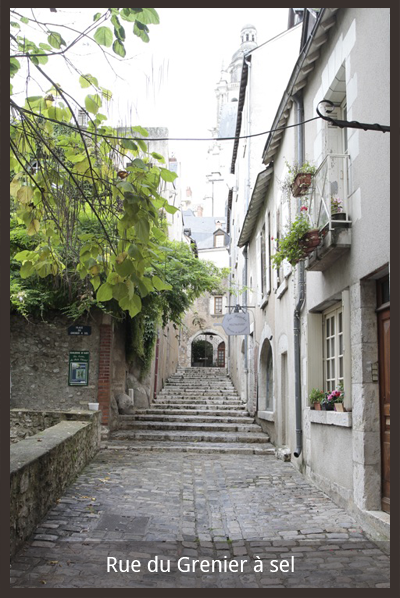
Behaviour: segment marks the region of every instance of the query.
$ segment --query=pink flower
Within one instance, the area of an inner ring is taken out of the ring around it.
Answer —
[[[272,242],[274,239],[274,237],[271,237]]]
[[[306,211],[309,209],[305,206],[302,206],[300,209],[300,211]]]

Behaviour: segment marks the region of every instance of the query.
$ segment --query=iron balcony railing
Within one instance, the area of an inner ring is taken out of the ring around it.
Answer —
[[[351,212],[349,198],[349,194],[350,184],[349,180],[350,172],[350,160],[348,155],[344,154],[328,154],[318,168],[314,177],[312,187],[308,210],[308,214],[313,227],[320,229],[326,228],[330,230],[339,226],[349,227],[351,219]],[[333,213],[335,211],[332,207],[332,200],[340,200],[340,217]]]

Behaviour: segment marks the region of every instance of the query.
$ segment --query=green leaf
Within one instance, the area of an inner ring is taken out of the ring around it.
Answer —
[[[86,74],[79,77],[79,81],[82,88],[86,88],[90,86],[94,86],[97,87],[99,86],[97,78],[89,74]]]
[[[163,281],[157,276],[153,276],[152,278],[152,282],[155,288],[160,291],[165,290],[171,290],[172,288],[172,286],[170,284]]]
[[[135,16],[135,12],[130,8],[123,8],[123,9],[120,14],[121,14],[121,18],[125,20],[130,22],[134,22],[136,17]]]
[[[95,291],[99,287],[101,280],[99,276],[95,276],[91,281],[91,283]]]
[[[23,279],[27,278],[33,274],[34,272],[34,265],[29,261],[28,261],[24,264],[23,264],[20,270],[20,275]]]
[[[38,220],[34,219],[30,224],[27,229],[27,234],[30,236],[32,236],[38,232],[40,227],[40,224]]]
[[[159,16],[155,9],[153,8],[142,8],[141,11],[136,14],[136,20],[137,20],[144,24],[159,24],[160,22]]]
[[[142,127],[137,125],[138,126],[135,126],[131,127],[132,132],[136,132],[143,136],[144,137],[148,137],[149,134],[147,130]]]
[[[50,46],[47,44],[43,43],[39,43],[39,47],[44,50],[47,51],[51,52],[52,50],[51,46]]]
[[[147,169],[147,165],[144,162],[144,161],[139,158],[135,158],[131,163],[131,165],[135,167],[140,169],[145,170]]]
[[[136,261],[141,261],[143,260],[143,256],[141,252],[137,246],[133,243],[129,246],[128,250],[128,254]]]
[[[29,19],[25,17],[23,17],[20,19],[22,23],[27,24],[29,23]]]
[[[135,225],[135,230],[137,235],[139,239],[142,243],[146,243],[149,239],[150,230],[150,226],[149,222],[146,218],[142,218],[136,222]]]
[[[165,163],[165,161],[164,157],[156,152],[152,152],[151,155],[151,156],[157,160],[162,163]]]
[[[99,105],[98,101],[94,98],[98,98],[100,99],[98,95],[94,96],[89,94],[89,95],[85,97],[85,106],[88,111],[96,115],[101,105],[101,99]]]
[[[20,65],[19,61],[15,58],[10,58],[10,77],[14,77],[14,76],[18,71],[20,69]]]
[[[134,151],[137,151],[138,149],[137,145],[131,140],[127,139],[122,139],[121,142],[121,146],[126,149]]]
[[[66,44],[61,35],[57,32],[50,32],[50,34],[47,39],[47,40],[50,45],[51,46],[56,49],[60,49],[62,45],[66,46]]]
[[[101,285],[97,292],[96,296],[98,301],[107,301],[113,298],[113,286],[106,282]]]
[[[22,186],[18,191],[17,193],[17,197],[20,202],[24,204],[28,204],[31,200],[33,195],[33,191],[31,187],[26,186]]]
[[[178,208],[167,203],[166,204],[164,207],[165,211],[171,214],[175,214],[178,210]]]
[[[94,35],[94,38],[96,42],[100,45],[104,46],[109,47],[112,45],[113,39],[113,34],[110,28],[105,26],[100,26],[96,31]]]
[[[135,22],[133,29],[133,33],[141,39],[146,43],[148,43],[149,42],[148,29],[146,25],[142,25],[140,22],[136,21]]]
[[[100,12],[99,12],[95,14],[93,18],[94,23],[95,22],[100,19],[102,15],[101,14]]]
[[[142,303],[140,298],[138,295],[134,295],[130,300],[129,297],[125,297],[119,301],[119,305],[123,310],[127,310],[132,318],[140,312],[142,308]]]
[[[137,139],[136,141],[142,150],[143,152],[147,152],[148,148],[146,142],[140,139]]]
[[[162,179],[167,182],[172,182],[176,179],[178,175],[175,173],[168,170],[169,169],[160,168],[160,174]]]
[[[115,284],[113,288],[113,298],[114,298],[118,301],[119,301],[128,295],[128,288],[125,282],[120,282],[116,284]]]
[[[130,259],[126,258],[122,263],[118,264],[116,264],[115,269],[118,274],[123,277],[126,277],[130,275],[134,270],[134,265]]]
[[[110,101],[112,98],[112,93],[110,90],[104,89],[106,88],[100,87],[102,96],[106,101]],[[104,116],[105,121],[108,118]]]
[[[117,39],[117,40],[114,41],[113,45],[113,49],[114,53],[115,53],[123,58],[126,56],[126,51],[124,46],[122,42]]]

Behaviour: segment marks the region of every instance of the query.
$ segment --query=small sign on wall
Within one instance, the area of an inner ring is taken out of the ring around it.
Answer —
[[[68,384],[71,386],[88,386],[89,360],[89,351],[71,351],[69,354],[69,371]]]
[[[80,325],[78,326],[70,326],[68,329],[68,335],[82,335],[86,336],[91,335],[91,326],[86,326]]]

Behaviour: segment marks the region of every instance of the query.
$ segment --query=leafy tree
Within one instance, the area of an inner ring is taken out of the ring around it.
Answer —
[[[10,73],[12,79],[20,72],[25,61],[28,85],[33,69],[49,87],[43,96],[28,96],[23,105],[18,104],[10,85],[11,123],[10,143],[12,179],[10,189],[13,202],[13,216],[18,226],[22,224],[34,242],[12,256],[20,265],[20,276],[22,280],[35,275],[41,278],[53,276],[78,292],[87,291],[89,282],[96,301],[102,303],[114,300],[133,317],[142,309],[142,299],[151,292],[169,290],[173,287],[164,280],[159,264],[165,262],[167,237],[163,223],[163,211],[173,213],[177,210],[162,197],[162,187],[174,181],[176,175],[163,166],[165,158],[149,149],[145,139],[149,134],[141,126],[133,126],[122,135],[106,124],[106,116],[101,113],[102,105],[111,98],[111,92],[101,86],[97,78],[91,74],[78,72],[81,87],[90,89],[82,106],[46,72],[46,63],[56,55],[68,60],[68,51],[84,39],[96,44],[107,54],[109,47],[120,60],[125,56],[125,29],[122,22],[130,23],[136,36],[147,43],[150,24],[156,24],[160,21],[154,8],[111,8],[94,15],[92,24],[82,31],[74,31],[70,40],[71,27],[53,25],[23,16],[16,9],[12,9]],[[28,38],[30,25],[40,26],[44,40],[37,43]],[[77,110],[88,118],[88,125],[83,127]]]

